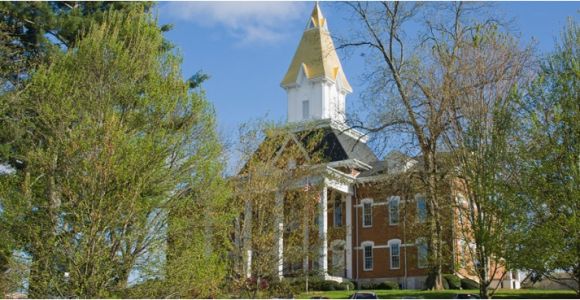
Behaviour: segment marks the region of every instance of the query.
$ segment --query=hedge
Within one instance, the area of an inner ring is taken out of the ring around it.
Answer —
[[[341,287],[341,290],[345,290],[350,291],[355,290],[355,285],[354,283],[347,280],[344,280],[343,282],[338,285]]]
[[[453,274],[443,274],[442,282],[444,290],[445,289],[459,289],[463,287],[463,283],[461,279],[457,276]],[[433,288],[435,284],[435,276],[430,274],[427,278],[425,282],[425,289],[429,290]]]
[[[444,274],[443,277],[446,282],[447,282],[449,289],[460,289],[461,287],[461,278],[453,274]]]
[[[359,288],[366,289],[372,289],[393,290],[398,290],[399,288],[399,284],[398,282],[390,281],[382,281],[384,282],[377,283],[369,282],[365,282],[361,283],[361,287]]]
[[[341,283],[334,281],[329,280],[313,279],[309,279],[309,290],[322,291],[348,290],[355,290],[355,285],[351,282],[346,280]],[[304,289],[305,284],[305,280],[301,278],[301,279],[293,282],[292,285],[300,288]]]
[[[391,290],[397,290],[399,289],[399,285],[398,282],[389,281],[386,281],[379,283],[376,288],[378,289]]]
[[[470,279],[464,278],[465,279],[461,279],[461,288],[464,289],[478,289],[480,288],[478,283],[475,281]]]

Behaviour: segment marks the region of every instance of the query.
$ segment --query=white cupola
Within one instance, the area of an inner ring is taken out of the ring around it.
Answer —
[[[352,89],[346,78],[329,32],[326,21],[317,2],[316,3],[294,56],[281,84],[287,93],[288,109],[287,122],[298,122],[327,119],[341,123],[345,121],[345,101],[346,95],[351,93]]]

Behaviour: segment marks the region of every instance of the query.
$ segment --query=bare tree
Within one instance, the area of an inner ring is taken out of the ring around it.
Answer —
[[[374,122],[361,122],[356,126],[371,132],[381,132],[394,129],[411,135],[416,143],[424,167],[422,178],[427,193],[430,235],[428,241],[430,252],[431,274],[435,276],[435,289],[442,289],[443,247],[443,225],[441,213],[449,207],[448,198],[440,195],[438,189],[444,179],[439,170],[440,162],[437,154],[441,144],[441,138],[449,124],[447,111],[457,96],[454,83],[454,79],[466,35],[475,28],[466,21],[468,15],[474,11],[465,8],[464,3],[448,3],[429,6],[415,3],[385,2],[347,4],[353,10],[362,28],[361,35],[344,44],[340,47],[363,47],[370,50],[374,67],[371,74],[373,95],[385,101],[383,105],[392,109],[386,112],[379,106],[376,110],[382,113],[371,118]],[[415,42],[407,36],[407,29],[412,23],[419,24],[419,40]]]

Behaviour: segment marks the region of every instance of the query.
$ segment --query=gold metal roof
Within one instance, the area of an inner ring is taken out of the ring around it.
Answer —
[[[288,70],[281,83],[284,87],[296,83],[301,68],[304,68],[305,74],[308,79],[323,77],[335,81],[348,91],[353,91],[345,76],[331,37],[327,27],[326,21],[319,7],[318,3],[316,3],[311,15],[308,25],[302,37]]]

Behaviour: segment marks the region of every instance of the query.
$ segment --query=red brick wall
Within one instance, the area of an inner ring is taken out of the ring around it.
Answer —
[[[353,199],[353,250],[353,276],[357,277],[357,269],[359,279],[373,278],[404,277],[406,268],[407,276],[423,276],[427,274],[427,269],[417,267],[417,250],[415,245],[415,237],[409,232],[404,232],[405,229],[403,215],[403,207],[407,204],[407,216],[415,213],[415,201],[405,202],[406,198],[399,194],[385,192],[384,189],[378,189],[373,185],[366,185],[358,188],[356,195]],[[397,239],[401,240],[400,255],[400,269],[390,269],[390,248],[388,248],[388,240]],[[374,242],[373,254],[373,271],[364,271],[364,263],[363,250],[359,248],[364,241],[370,241]],[[389,225],[389,211],[388,200],[390,196],[400,196],[399,211],[399,223],[396,225]],[[372,198],[375,205],[372,206],[372,226],[368,228],[363,227],[363,211],[362,207],[357,207],[364,198]],[[357,266],[357,255],[358,257],[358,269]],[[403,244],[414,244],[409,246]],[[407,240],[404,239],[404,234]]]

